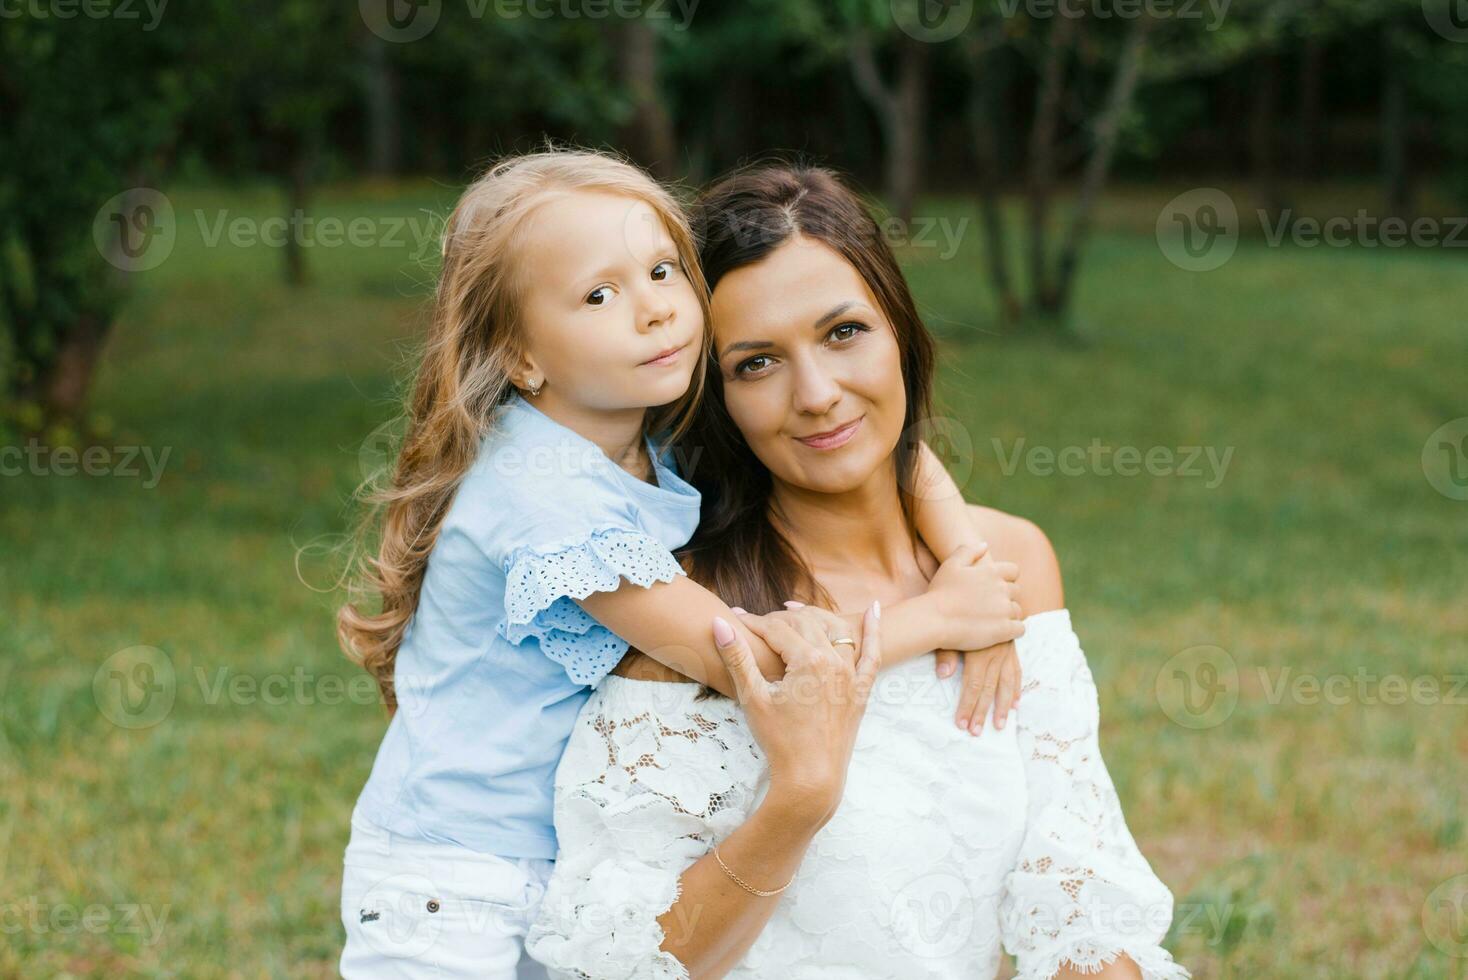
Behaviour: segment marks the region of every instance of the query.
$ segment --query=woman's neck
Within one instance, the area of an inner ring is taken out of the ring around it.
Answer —
[[[893,459],[873,473],[862,485],[841,493],[825,493],[798,487],[775,479],[770,500],[771,512],[790,541],[819,580],[826,573],[869,572],[892,580],[910,572],[914,565],[914,543],[902,510]]]
[[[532,405],[548,417],[594,443],[616,464],[639,479],[651,480],[652,468],[643,438],[647,409],[637,408],[615,411],[588,409],[552,395],[548,389],[542,395],[530,400]]]

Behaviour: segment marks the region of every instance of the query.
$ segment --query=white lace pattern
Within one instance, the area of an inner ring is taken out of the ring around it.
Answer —
[[[1149,980],[1177,980],[1189,975],[1158,945],[1171,920],[1172,898],[1135,846],[1098,750],[1095,688],[1064,609],[1030,618],[1018,646],[1025,674],[1024,699],[1009,725],[974,738],[952,722],[962,677],[938,679],[930,655],[882,672],[863,721],[841,805],[813,843],[764,931],[727,977],[851,980],[994,977],[1002,945],[1014,955],[1023,980],[1052,976],[1063,961],[1087,971],[1128,953]],[[696,684],[637,681],[610,674],[593,693],[578,720],[557,774],[555,818],[561,853],[526,946],[557,978],[687,978],[685,966],[660,948],[665,936],[656,919],[677,901],[680,873],[740,826],[766,790],[764,760],[736,703]]]

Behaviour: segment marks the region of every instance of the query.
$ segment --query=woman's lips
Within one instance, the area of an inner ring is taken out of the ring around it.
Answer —
[[[675,363],[687,345],[686,344],[665,352],[654,358],[644,362],[640,366],[667,366]]]
[[[864,416],[828,432],[805,437],[796,437],[798,441],[812,448],[823,450],[833,449],[845,444],[853,437],[864,418]]]

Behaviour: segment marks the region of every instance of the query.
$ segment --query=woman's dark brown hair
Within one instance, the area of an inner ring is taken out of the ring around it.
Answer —
[[[871,290],[895,332],[906,394],[904,433],[896,448],[896,469],[904,516],[913,537],[912,500],[903,488],[913,487],[918,445],[908,434],[930,415],[934,344],[919,315],[905,279],[879,227],[861,199],[830,170],[797,164],[761,164],[722,178],[699,198],[693,221],[706,282],[712,291],[727,273],[759,262],[796,236],[824,243],[851,264]],[[778,515],[771,513],[772,476],[746,443],[727,411],[721,373],[711,344],[707,388],[682,445],[690,480],[703,496],[700,527],[683,553],[692,577],[729,603],[759,614],[778,609],[789,597],[831,605],[807,566],[778,527]]]

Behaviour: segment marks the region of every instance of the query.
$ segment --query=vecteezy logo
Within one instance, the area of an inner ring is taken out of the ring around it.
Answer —
[[[890,0],[891,11],[895,23],[905,33],[919,42],[936,43],[952,39],[962,33],[972,19],[974,5],[973,0]]]
[[[972,933],[976,917],[977,904],[966,881],[958,875],[946,872],[935,872],[923,876],[905,885],[892,900],[890,920],[899,942],[910,953],[923,958],[938,958],[951,956],[964,946]]]
[[[375,883],[361,896],[359,912],[359,924],[373,923],[373,928],[362,930],[368,945],[385,956],[401,958],[423,957],[437,942],[442,926],[441,904],[437,897],[439,891],[432,880],[421,874],[402,873],[389,876]]]
[[[406,416],[400,416],[378,425],[364,440],[358,452],[359,468],[363,481],[374,484],[386,483],[392,472],[396,457],[396,450],[401,444],[407,428]]]
[[[171,659],[161,650],[148,646],[135,646],[113,653],[95,672],[93,680],[94,699],[104,717],[119,727],[136,730],[151,727],[164,719],[170,712],[176,696],[176,676]]]
[[[1157,699],[1165,714],[1172,720],[1183,727],[1197,730],[1215,727],[1227,720],[1236,707],[1239,694],[1239,677],[1236,662],[1228,651],[1216,646],[1201,645],[1188,648],[1171,657],[1159,670],[1155,686]]]
[[[1441,883],[1426,897],[1421,910],[1421,920],[1425,934],[1434,947],[1452,957],[1468,957],[1468,874],[1459,874]]]
[[[1422,453],[1422,467],[1428,482],[1443,496],[1456,500],[1468,500],[1468,417],[1462,417],[1449,422],[1435,430],[1424,445]]]
[[[1238,213],[1232,198],[1223,191],[1215,188],[1199,188],[1175,197],[1161,210],[1156,225],[1156,238],[1164,257],[1180,268],[1190,271],[1210,271],[1223,265],[1231,258],[1237,246],[1239,227]]]
[[[397,43],[407,43],[421,39],[431,32],[439,20],[442,5],[441,0],[359,0],[359,12],[365,24],[371,32],[386,41]]]
[[[126,272],[146,271],[162,264],[170,256],[176,237],[176,224],[171,201],[160,192],[150,188],[140,187],[124,191],[109,199],[98,211],[93,223],[93,238],[100,254],[112,265]]]
[[[1468,0],[1422,0],[1423,13],[1430,27],[1441,36],[1450,41],[1459,42],[1468,41]]]
[[[949,417],[932,417],[918,421],[905,429],[901,441],[917,451],[922,443],[926,444],[949,472],[960,491],[966,486],[972,474],[975,463],[972,435],[959,420]],[[915,467],[910,479],[907,475],[901,481],[903,491],[920,499],[931,499],[937,492],[937,487],[916,485],[916,476],[919,470]]]

